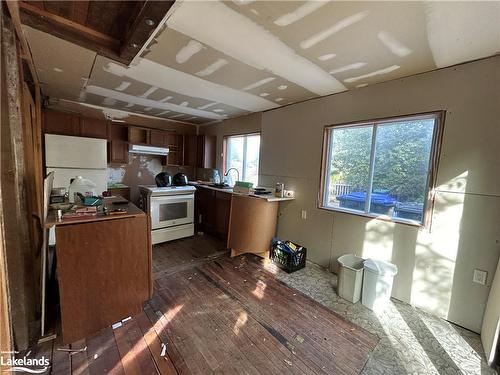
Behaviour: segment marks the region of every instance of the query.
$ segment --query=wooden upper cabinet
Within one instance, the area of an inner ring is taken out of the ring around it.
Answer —
[[[108,144],[108,162],[116,164],[127,164],[129,160],[128,146],[128,142],[119,140],[111,140]]]
[[[150,130],[150,144],[154,146],[163,147],[167,146],[167,139],[166,141],[165,131],[159,130],[152,130],[154,129]]]
[[[181,148],[183,147],[183,135],[168,131],[169,132],[165,132],[165,140],[166,144],[168,147]]]
[[[128,131],[128,139],[129,143],[136,144],[150,145],[150,130],[148,129],[137,127],[129,126]]]
[[[100,119],[81,117],[80,122],[80,134],[82,137],[101,138],[106,139],[108,134],[108,121]]]
[[[44,120],[43,129],[45,133],[52,134],[98,138],[106,139],[108,135],[108,121],[103,119],[99,119],[84,117],[74,113],[70,113],[50,110],[44,110]]]
[[[198,136],[189,134],[184,136],[184,165],[191,166],[196,166],[197,164],[197,137]]]
[[[128,126],[124,124],[119,124],[111,122],[108,126],[108,140],[112,141],[115,140],[121,141],[128,142]]]
[[[74,136],[80,136],[80,120],[78,114],[49,110],[45,110],[43,116],[43,129],[45,133],[54,134]]]
[[[200,168],[209,168],[214,169],[216,166],[216,136],[208,135],[198,135],[197,142],[197,153],[196,157],[197,161],[196,166]]]

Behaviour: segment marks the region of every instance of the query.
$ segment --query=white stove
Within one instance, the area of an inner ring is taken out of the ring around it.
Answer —
[[[194,199],[195,187],[191,186],[177,186],[161,187],[140,185],[139,190],[141,195],[140,202],[140,207],[151,216],[151,229],[152,243],[155,244],[173,240],[194,235]]]
[[[155,196],[168,195],[185,194],[194,193],[196,189],[194,186],[186,185],[188,186],[178,186],[158,187],[154,185],[139,185],[139,190],[147,192],[151,195]]]

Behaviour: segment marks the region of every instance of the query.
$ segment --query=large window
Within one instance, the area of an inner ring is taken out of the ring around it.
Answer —
[[[240,181],[252,182],[255,187],[258,183],[259,158],[260,150],[260,134],[250,134],[246,135],[230,136],[225,138],[225,151],[224,155],[225,163],[225,173],[231,168],[238,170]],[[233,184],[235,181],[236,177],[234,177]]]
[[[439,139],[441,130],[442,112],[430,114],[326,127],[325,132],[322,177],[322,195],[321,204],[323,208],[377,217],[381,216],[397,221],[421,225],[424,224],[426,210],[429,204],[429,189],[433,182],[434,172],[437,166]]]

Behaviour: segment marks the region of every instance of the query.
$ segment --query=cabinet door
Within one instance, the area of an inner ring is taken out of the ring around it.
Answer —
[[[216,166],[216,136],[206,135],[198,135],[197,142],[197,153],[196,157],[197,163],[197,167],[202,168],[210,168],[214,169]]]
[[[127,125],[112,123],[114,122],[110,122],[108,125],[108,140],[112,141],[113,140],[128,141],[128,129]]]
[[[43,129],[45,133],[62,135],[75,136],[80,136],[80,129],[79,116],[75,114],[69,113],[50,110],[45,110],[43,117]]]
[[[184,165],[184,147],[183,142],[184,136],[181,134],[177,134],[170,132],[165,132],[165,135],[167,146],[169,149],[169,153],[167,157],[167,164],[170,165],[177,166]]]
[[[209,168],[213,169],[216,168],[216,136],[209,135],[211,136],[205,136],[204,159],[204,164],[205,164],[204,168]]]
[[[203,135],[198,135],[197,138],[197,143],[196,150],[197,148],[196,155],[196,167],[200,168],[204,168],[204,148],[205,136]]]
[[[124,141],[113,140],[109,142],[108,151],[109,149],[108,160],[109,163],[117,163],[124,164],[128,163],[128,143]]]
[[[190,166],[194,166],[193,167],[197,165],[196,155],[197,151],[197,136],[195,135],[185,135],[184,138],[184,165]]]
[[[182,135],[180,135],[174,132],[170,131],[166,131],[165,134],[165,141],[167,146],[172,147],[181,147],[182,145]]]
[[[149,145],[150,141],[149,137],[150,135],[150,130],[148,129],[136,127],[129,126],[128,131],[128,140],[130,143],[137,144]]]
[[[216,224],[215,213],[215,191],[210,189],[202,188],[197,188],[195,198],[196,223],[199,228],[210,233],[214,233]]]
[[[206,230],[210,233],[216,233],[216,206],[215,191],[210,189],[205,189],[207,192],[207,200],[205,208],[206,208],[204,223]]]
[[[170,148],[167,157],[167,165],[174,166],[178,166],[182,165],[182,151]]]
[[[161,130],[150,130],[150,144],[154,146],[163,147],[167,145],[165,134],[165,132]]]
[[[107,139],[107,121],[105,120],[91,118],[83,117],[80,120],[80,135],[83,137],[100,138]]]
[[[216,233],[222,238],[227,238],[228,231],[229,225],[229,220],[231,205],[231,194],[222,192],[216,191],[215,198],[216,196],[216,207],[215,211],[216,221],[215,225]]]

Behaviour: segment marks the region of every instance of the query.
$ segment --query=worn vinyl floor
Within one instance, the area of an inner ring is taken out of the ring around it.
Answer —
[[[288,275],[270,263],[250,255],[230,259],[221,242],[209,236],[198,236],[153,247],[155,289],[154,298],[145,305],[144,312],[114,330],[109,328],[96,335],[66,347],[59,340],[43,343],[28,353],[32,357],[51,357],[51,369],[45,373],[60,374],[339,374],[495,374],[485,363],[479,336],[405,304],[393,301],[385,312],[377,315],[360,304],[352,304],[337,297],[334,291],[336,280],[334,275],[311,263],[304,269]],[[69,349],[81,351],[70,353],[59,349]]]

